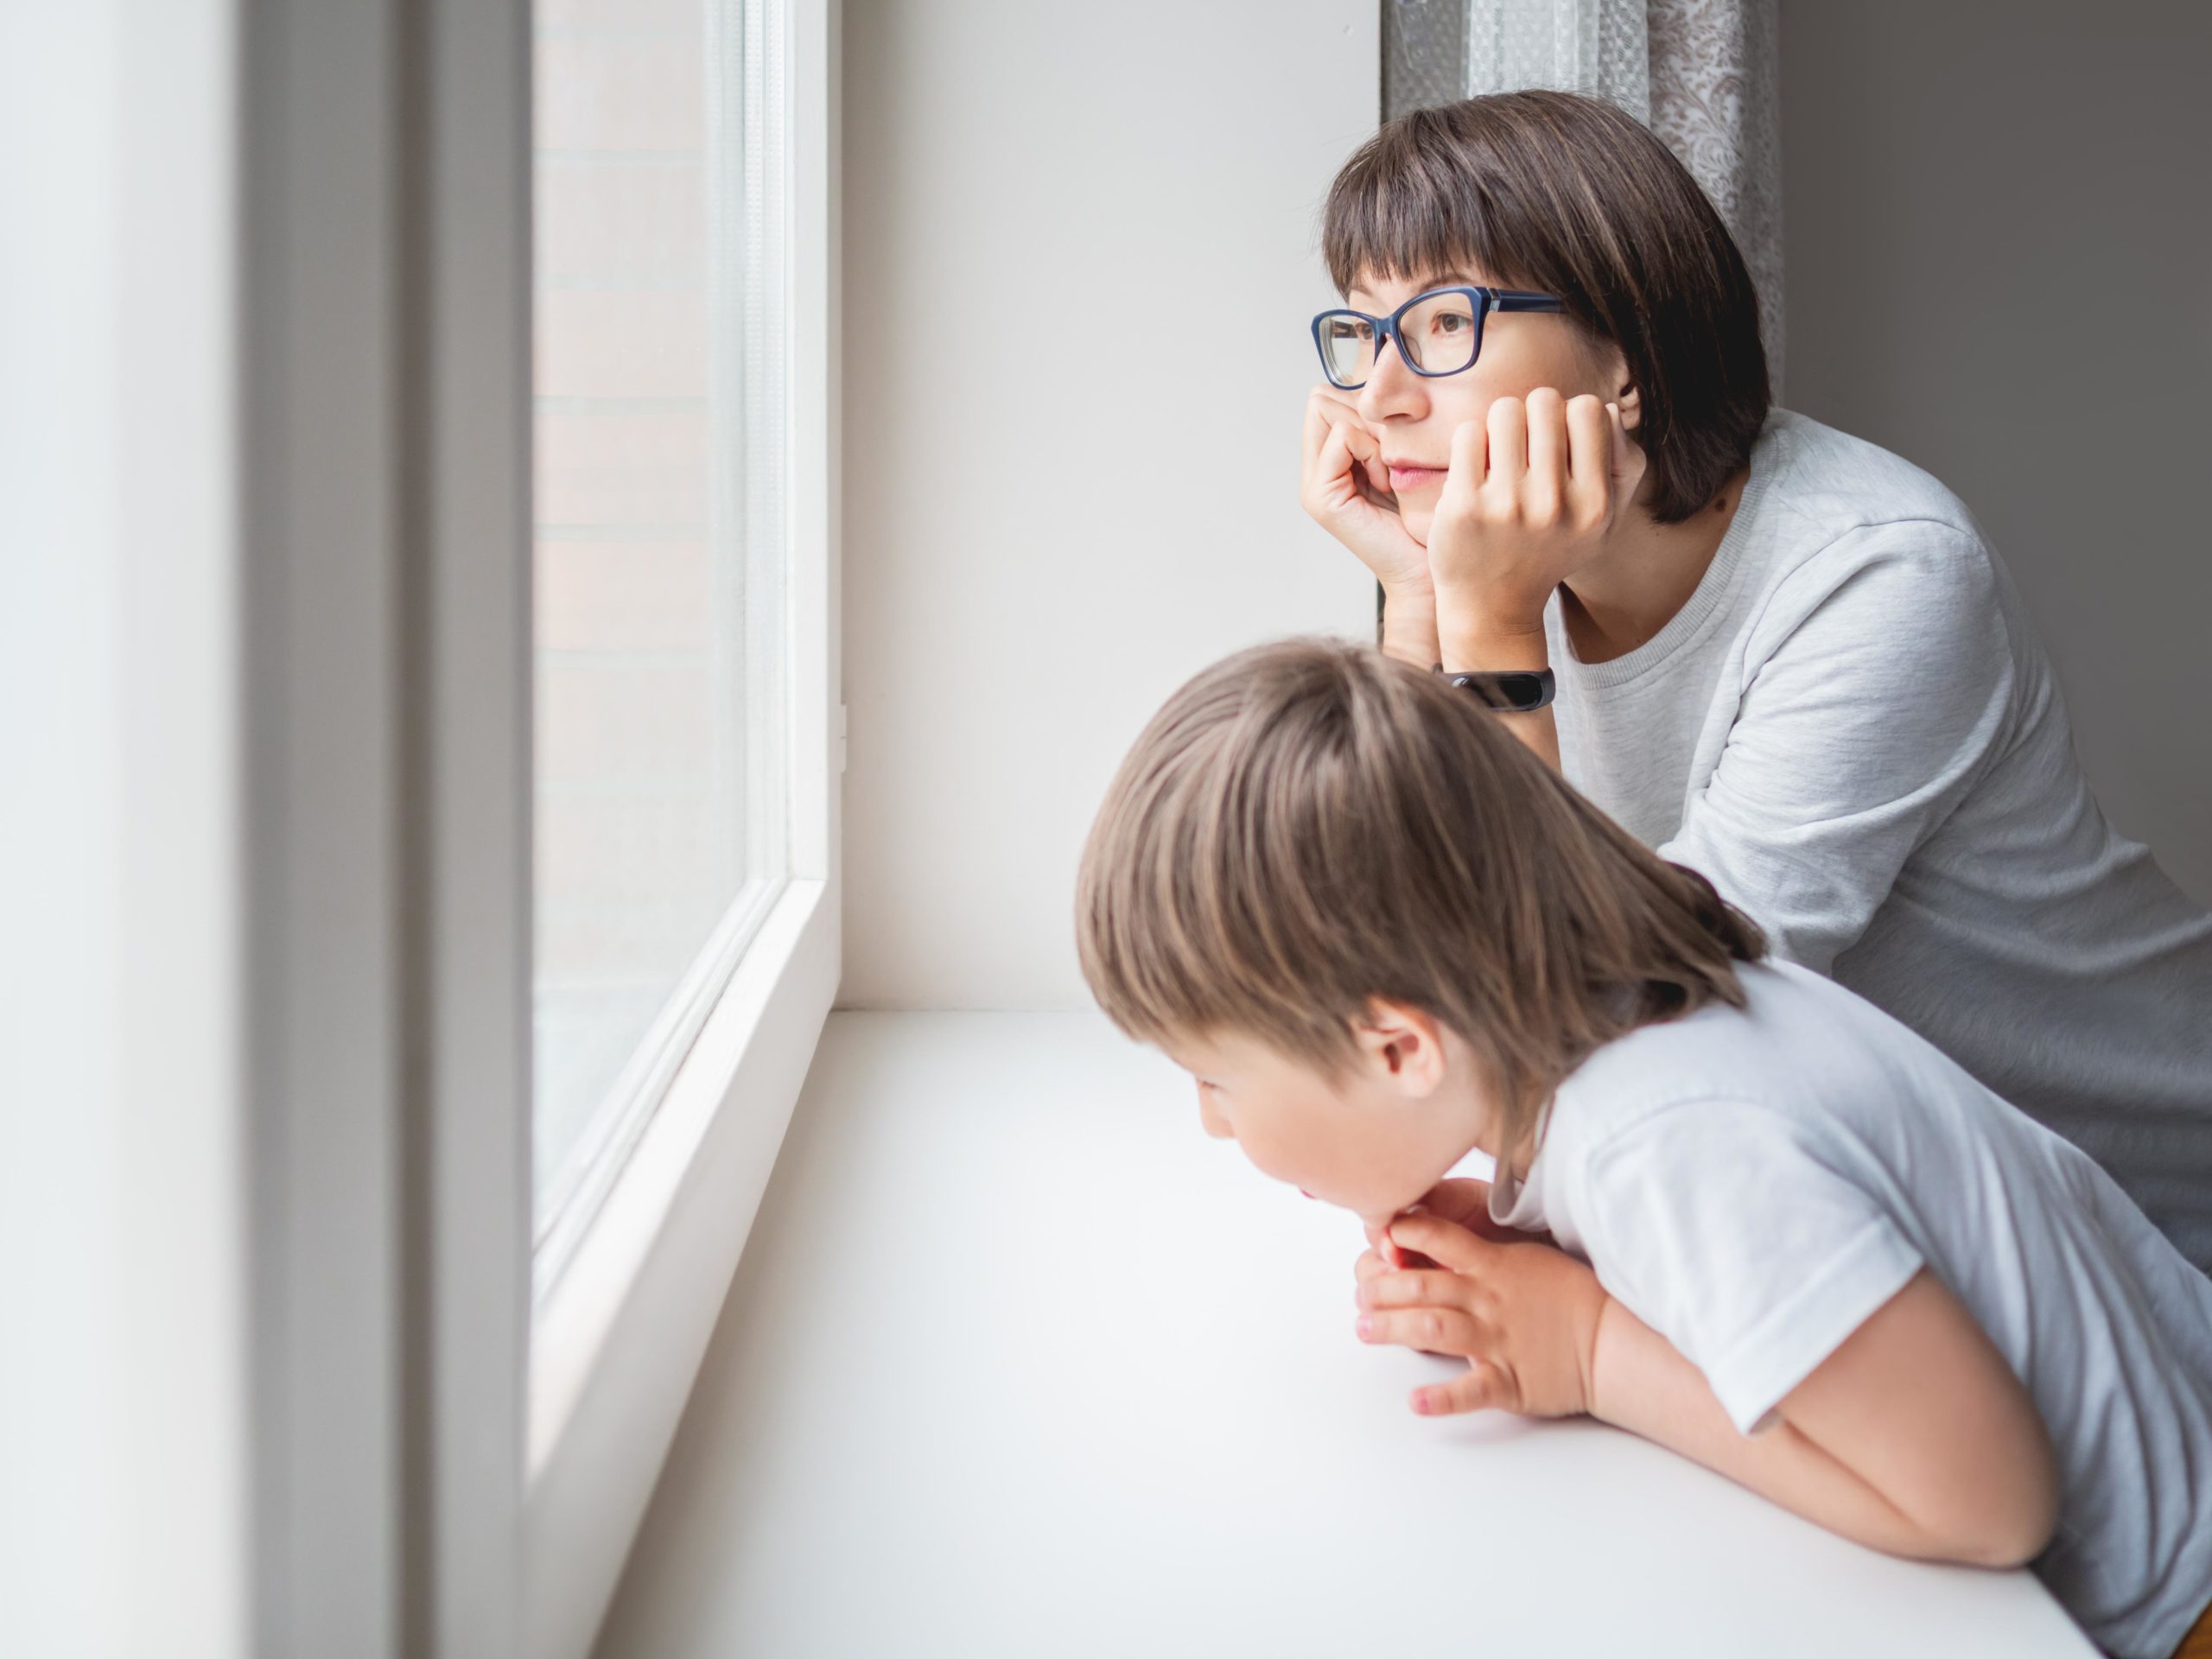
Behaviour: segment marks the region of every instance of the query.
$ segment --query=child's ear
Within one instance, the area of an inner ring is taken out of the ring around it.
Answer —
[[[1440,1027],[1433,1016],[1418,1007],[1378,997],[1370,998],[1365,1017],[1355,1025],[1355,1036],[1367,1065],[1377,1081],[1409,1096],[1427,1096],[1442,1083],[1446,1069]]]

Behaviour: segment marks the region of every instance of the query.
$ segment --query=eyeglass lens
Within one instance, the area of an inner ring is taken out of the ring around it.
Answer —
[[[1465,293],[1433,296],[1405,312],[1399,321],[1398,336],[1413,366],[1430,373],[1454,372],[1470,366],[1474,359],[1478,334],[1475,300]],[[1363,383],[1372,372],[1376,355],[1374,327],[1356,315],[1339,312],[1325,315],[1319,328],[1325,364],[1333,381],[1350,387]]]

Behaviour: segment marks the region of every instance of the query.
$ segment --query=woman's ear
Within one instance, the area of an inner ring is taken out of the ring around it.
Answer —
[[[1623,428],[1625,432],[1634,434],[1639,428],[1641,422],[1640,394],[1632,378],[1628,377],[1624,365],[1613,380],[1616,388],[1613,398],[1620,411]]]
[[[1599,368],[1600,379],[1610,390],[1606,400],[1616,404],[1620,411],[1624,430],[1631,434],[1637,431],[1641,423],[1640,395],[1627,366],[1624,355],[1618,345],[1608,342],[1605,345]]]

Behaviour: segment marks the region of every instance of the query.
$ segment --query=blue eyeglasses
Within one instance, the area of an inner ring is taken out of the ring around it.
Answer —
[[[1382,340],[1395,340],[1402,359],[1414,372],[1433,378],[1463,372],[1472,365],[1479,353],[1484,317],[1492,311],[1563,312],[1566,303],[1554,295],[1477,286],[1456,286],[1429,290],[1414,296],[1387,317],[1379,317],[1350,309],[1329,309],[1313,318],[1313,333],[1328,378],[1334,386],[1350,391],[1363,385],[1374,369]]]

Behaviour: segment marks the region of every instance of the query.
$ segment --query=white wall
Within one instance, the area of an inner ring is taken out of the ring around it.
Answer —
[[[2201,899],[2212,902],[2212,532],[2207,530],[2206,385],[2212,378],[2212,196],[2204,181],[2212,120],[2202,79],[2212,55],[2212,8],[2196,0],[2017,0],[2004,7],[1866,0],[1847,6],[1783,0],[1781,22],[1789,405],[1888,447],[1934,473],[1966,499],[2015,575],[2058,667],[2082,760],[2108,817]]]
[[[1306,325],[1334,297],[1318,253],[1319,207],[1338,164],[1376,126],[1379,71],[1375,0],[1258,0],[1057,6],[1018,0],[849,0],[845,34],[844,680],[850,728],[842,854],[848,888],[843,1007],[1087,1007],[1072,950],[1072,885],[1082,839],[1111,772],[1145,720],[1177,683],[1233,648],[1296,631],[1372,635],[1373,586],[1296,503],[1305,393],[1319,378]]]
[[[241,1077],[237,506],[224,487],[235,460],[233,7],[225,0],[149,6],[105,1],[0,10],[0,1654],[210,1659],[245,1652],[251,1621]]]

